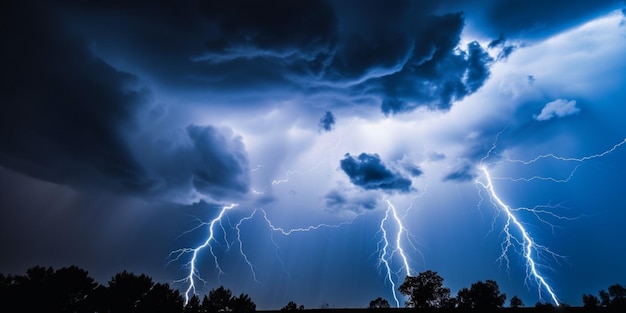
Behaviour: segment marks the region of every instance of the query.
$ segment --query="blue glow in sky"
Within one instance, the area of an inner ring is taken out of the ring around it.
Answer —
[[[516,294],[527,305],[553,300],[546,287],[550,286],[559,302],[580,306],[583,294],[594,294],[614,283],[626,284],[625,209],[621,179],[626,175],[626,108],[626,4],[622,1],[307,1],[201,1],[110,4],[69,1],[12,1],[3,12],[0,136],[0,274],[22,274],[30,266],[80,266],[102,284],[123,270],[147,274],[157,281],[202,294],[221,285],[251,297],[259,309],[279,309],[292,300],[307,307],[364,307],[379,296],[402,306],[403,300],[394,290],[407,272],[437,271],[453,294],[479,280],[494,279],[509,299]],[[533,241],[533,268],[528,268],[527,246],[521,227]]]

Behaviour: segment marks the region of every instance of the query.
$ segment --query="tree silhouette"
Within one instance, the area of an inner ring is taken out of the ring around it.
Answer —
[[[204,305],[204,300],[202,305],[207,308],[210,313],[216,312],[231,311],[230,304],[232,297],[232,292],[228,289],[221,286],[216,289],[213,289],[209,292],[206,305]]]
[[[294,301],[290,301],[288,304],[281,308],[281,311],[291,311],[300,310],[304,310],[304,306],[303,305],[297,306],[297,305]]]
[[[200,306],[200,312],[205,313],[227,312],[246,313],[254,312],[256,309],[256,305],[247,294],[242,293],[237,297],[233,297],[231,291],[222,286],[221,286],[216,289],[212,289],[209,294],[204,296],[203,300]]]
[[[486,280],[486,282],[479,281],[471,285],[470,289],[466,288],[462,288],[458,293],[457,298],[458,307],[462,308],[484,310],[493,309],[502,307],[506,299],[506,294],[500,293],[498,284],[492,280]]]
[[[381,297],[376,298],[378,299],[372,300],[369,304],[369,308],[372,309],[385,309],[390,307],[390,306],[389,302]]]
[[[94,301],[93,294],[98,284],[89,276],[87,272],[75,266],[67,267],[55,271],[50,267],[35,266],[26,270],[26,275],[10,276],[2,276],[0,280],[1,289],[0,294],[0,311],[14,311],[16,307],[20,311],[40,311],[63,312],[92,311]]]
[[[91,312],[114,313],[158,313],[162,312],[175,313],[210,313],[220,312],[251,313],[256,310],[256,305],[247,294],[243,293],[233,298],[231,291],[222,287],[212,290],[203,300],[201,305],[198,296],[194,295],[186,306],[183,305],[183,298],[178,290],[173,290],[168,283],[153,283],[152,278],[144,274],[138,275],[124,271],[113,276],[106,287],[97,283],[89,276],[88,272],[75,266],[66,267],[55,271],[50,267],[35,266],[27,270],[25,275],[7,276],[0,273],[0,312]]]
[[[406,276],[405,280],[398,290],[403,294],[410,298],[404,303],[407,307],[422,308],[439,308],[446,307],[450,302],[450,289],[443,286],[443,278],[433,271],[429,270],[418,274],[418,276]]]
[[[626,287],[623,286],[619,284],[614,284],[614,285],[608,287],[608,292],[611,299],[610,306],[613,307],[626,308]]]
[[[136,312],[141,313],[161,313],[182,312],[183,308],[183,299],[178,290],[172,290],[167,283],[163,284],[157,283],[146,294],[137,305],[137,309]]]
[[[108,282],[107,294],[109,309],[114,312],[134,312],[142,299],[151,289],[154,285],[151,278],[143,274],[138,275],[124,271],[117,274]]]
[[[510,300],[510,307],[512,308],[516,308],[524,306],[524,304],[520,298],[516,295],[514,295]]]
[[[233,312],[240,313],[248,313],[255,312],[256,308],[256,305],[250,298],[247,294],[242,293],[237,297],[235,297],[231,298],[230,305],[229,305],[232,309]]]
[[[600,302],[601,306],[615,308],[626,308],[626,287],[619,284],[616,284],[609,286],[608,291],[602,290],[599,291]]]
[[[92,309],[93,305],[90,296],[98,285],[93,278],[88,275],[88,272],[75,266],[60,268],[52,275],[49,286],[49,291],[54,299],[50,302],[51,307],[63,312],[67,312],[84,311]]]
[[[183,311],[185,313],[199,313],[200,311],[200,300],[198,296],[194,294],[189,300]]]
[[[600,300],[596,296],[589,294],[583,294],[582,299],[583,303],[583,307],[588,308],[595,308],[599,307],[600,303]]]

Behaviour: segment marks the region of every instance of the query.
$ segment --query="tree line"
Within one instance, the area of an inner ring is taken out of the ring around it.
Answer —
[[[65,267],[57,270],[47,267],[36,266],[27,270],[25,275],[4,275],[0,273],[0,312],[52,312],[155,313],[165,312],[174,313],[219,313],[223,312],[244,313],[256,312],[256,305],[248,295],[243,293],[236,296],[228,289],[222,286],[211,290],[201,298],[197,295],[192,296],[186,304],[181,293],[166,283],[156,283],[148,276],[144,274],[138,275],[125,271],[116,274],[104,286],[98,283],[84,270],[75,266]],[[498,284],[494,280],[478,281],[470,286],[459,290],[456,296],[452,296],[450,289],[443,284],[443,278],[433,271],[429,270],[414,276],[407,276],[397,290],[406,297],[405,307],[417,309],[467,310],[486,311],[504,307],[507,295],[499,290]],[[600,308],[617,312],[626,312],[626,287],[615,283],[606,290],[600,290],[597,295],[586,294],[582,296],[583,306],[592,310]],[[389,302],[381,296],[369,302],[369,309],[383,309],[390,308]],[[289,311],[304,310],[304,306],[291,301],[280,311]],[[509,308],[525,307],[519,296],[513,296],[509,302]],[[550,303],[536,302],[535,308],[547,309],[552,307]]]
[[[238,296],[233,296],[231,291],[222,286],[212,290],[200,300],[199,296],[194,295],[185,306],[183,297],[178,290],[172,289],[168,283],[154,283],[151,277],[144,274],[138,275],[125,271],[116,274],[108,282],[106,286],[98,283],[84,270],[75,266],[66,267],[56,270],[39,266],[35,266],[27,270],[25,275],[0,275],[0,312],[60,312],[143,313],[215,313],[219,312],[250,313],[256,311],[256,305],[247,294],[242,293]]]

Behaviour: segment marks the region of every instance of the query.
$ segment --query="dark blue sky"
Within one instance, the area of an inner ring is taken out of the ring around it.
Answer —
[[[3,5],[0,59],[2,66],[0,129],[0,273],[21,274],[33,266],[81,266],[102,284],[123,270],[146,274],[186,292],[192,254],[176,252],[201,245],[212,234],[211,246],[197,251],[196,273],[207,282],[195,284],[200,295],[222,284],[236,293],[248,293],[260,309],[277,309],[292,301],[307,307],[364,307],[377,297],[404,304],[393,288],[408,274],[437,270],[453,294],[479,280],[495,279],[509,298],[516,294],[528,305],[553,299],[526,262],[521,225],[532,240],[535,269],[561,302],[580,306],[582,294],[626,283],[623,179],[625,175],[626,99],[626,4],[622,1],[184,1],[129,1],[121,3],[69,1],[10,1]],[[209,227],[222,208],[233,204],[218,222]]]

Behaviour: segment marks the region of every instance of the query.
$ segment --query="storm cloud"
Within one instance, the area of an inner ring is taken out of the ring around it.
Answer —
[[[411,180],[404,177],[399,174],[392,171],[383,163],[377,154],[372,154],[362,153],[357,157],[352,156],[348,153],[340,162],[341,169],[347,174],[353,184],[367,190],[375,190],[407,192],[411,190]]]
[[[246,99],[245,104],[258,106],[258,96],[271,94],[276,100],[287,99],[296,95],[325,95],[325,107],[352,105],[378,105],[383,114],[397,114],[423,107],[438,110],[448,110],[453,103],[478,90],[489,76],[490,57],[476,41],[460,47],[460,36],[464,26],[464,17],[461,12],[442,14],[436,13],[438,1],[385,1],[279,1],[188,2],[184,5],[147,7],[133,0],[123,6],[104,4],[85,6],[77,4],[64,8],[58,16],[73,34],[93,38],[93,50],[99,57],[129,72],[139,71],[160,88],[200,98],[219,95],[228,99]],[[139,16],[145,22],[135,23]]]
[[[157,138],[141,138],[144,143],[137,141],[142,132],[142,119],[153,107],[153,94],[137,76],[114,68],[90,51],[88,42],[76,36],[68,35],[56,20],[23,2],[15,7],[26,14],[7,16],[1,40],[11,49],[3,49],[1,57],[4,78],[2,87],[3,103],[0,121],[0,162],[3,166],[43,180],[85,189],[100,189],[148,197],[178,189],[187,181],[193,182],[188,187],[213,198],[229,193],[238,194],[246,193],[248,188],[247,157],[243,143],[227,130],[218,130],[210,126],[189,126],[181,139],[190,143],[170,156],[157,148],[141,149],[136,148]],[[152,165],[171,164],[169,170]]]

